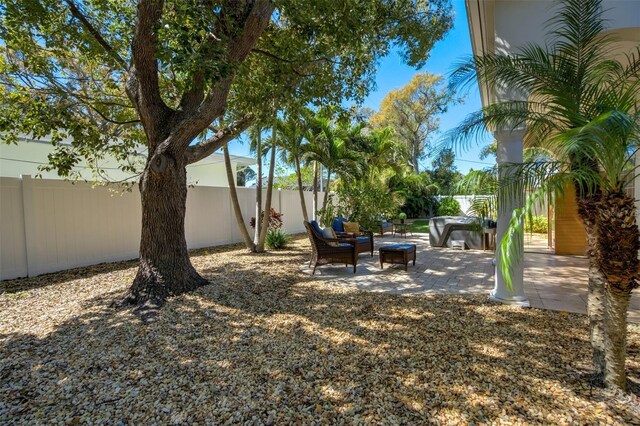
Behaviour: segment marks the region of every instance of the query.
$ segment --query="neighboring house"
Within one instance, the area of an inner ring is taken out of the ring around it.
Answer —
[[[63,179],[54,171],[39,171],[38,166],[48,163],[48,155],[53,152],[54,148],[47,140],[35,140],[27,138],[20,138],[18,143],[8,145],[0,142],[0,177],[18,177],[22,175],[41,176],[46,179]],[[190,185],[228,187],[223,155],[215,153],[197,163],[187,166],[187,180]],[[98,163],[103,172],[97,177],[85,161],[73,169],[79,173],[81,179],[89,181],[109,181],[113,182],[132,181],[137,181],[137,175],[121,171],[116,159],[108,157]],[[250,158],[232,155],[231,160],[234,173],[234,180],[237,176],[237,170],[255,164],[255,160]],[[144,167],[145,153],[142,149],[139,154],[130,160],[140,170]]]
[[[558,2],[551,0],[466,0],[466,6],[469,26],[474,54],[495,53],[508,55],[528,43],[543,45],[547,31],[546,24],[558,6]],[[611,57],[621,60],[626,60],[624,53],[629,52],[640,43],[640,0],[605,0],[603,5],[609,31],[619,40],[618,46],[611,51]],[[494,132],[498,144],[497,155],[497,163],[521,162],[523,150],[522,132]],[[513,268],[514,291],[508,291],[499,270],[496,270],[496,286],[491,296],[503,302],[521,305],[529,305],[523,291],[522,274],[522,263]],[[577,221],[577,214],[566,209],[576,208],[574,203],[563,210],[561,217],[562,223],[556,223],[556,231],[561,227],[565,231],[566,238],[579,239],[578,228],[582,229],[582,238],[584,238],[584,230]],[[483,105],[488,105],[500,98],[500,94],[485,86],[481,86],[480,91]],[[498,239],[507,227],[511,215],[502,215],[498,220]],[[640,200],[640,179],[629,189],[635,194],[636,200]],[[580,250],[580,245],[573,241],[573,250]],[[556,244],[561,236],[556,232]],[[573,225],[575,233],[569,229]],[[640,157],[636,162],[640,164]]]

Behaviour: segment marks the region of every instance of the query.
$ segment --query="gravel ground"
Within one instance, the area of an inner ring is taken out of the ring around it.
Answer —
[[[155,322],[144,324],[129,310],[113,310],[108,305],[123,295],[135,272],[135,262],[107,264],[29,279],[0,283],[0,423],[11,424],[509,424],[639,424],[640,420],[638,397],[610,395],[588,383],[590,350],[585,316],[532,309],[525,310],[487,303],[486,297],[430,296],[396,296],[343,290],[300,273],[299,266],[307,257],[308,243],[298,238],[290,249],[258,256],[246,254],[237,246],[194,251],[193,264],[213,283],[189,295],[173,298],[162,308]],[[630,325],[628,369],[631,380],[640,382],[640,329]]]

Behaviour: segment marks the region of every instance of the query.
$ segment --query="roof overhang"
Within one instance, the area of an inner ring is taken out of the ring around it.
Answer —
[[[495,0],[465,0],[468,22],[472,45],[473,55],[483,55],[489,53],[495,53]],[[495,98],[493,92],[486,84],[482,85],[479,84],[481,98],[483,106],[486,106],[493,102]]]

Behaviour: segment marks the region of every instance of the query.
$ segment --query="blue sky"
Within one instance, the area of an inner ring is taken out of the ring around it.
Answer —
[[[402,63],[400,57],[394,52],[382,59],[377,69],[376,82],[376,88],[366,99],[363,106],[378,110],[381,101],[389,91],[406,85],[417,72],[427,71],[433,74],[442,74],[446,78],[451,71],[453,66],[463,58],[470,55],[472,51],[464,0],[452,0],[455,12],[454,28],[433,48],[430,58],[422,69],[417,70]],[[478,88],[475,84],[464,95],[464,103],[452,106],[447,113],[441,115],[440,128],[444,132],[458,125],[464,118],[468,114],[479,109],[481,104]],[[471,168],[478,169],[491,165],[492,159],[480,160],[478,155],[481,147],[474,144],[470,150],[457,152],[456,165],[461,172],[465,173]],[[230,145],[230,153],[238,155],[248,155],[248,146],[236,141]],[[422,169],[431,167],[431,158],[422,163]]]

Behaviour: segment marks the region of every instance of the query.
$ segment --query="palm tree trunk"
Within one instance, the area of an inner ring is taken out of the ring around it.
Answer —
[[[312,215],[314,220],[317,220],[318,202],[318,169],[319,169],[317,161],[314,161],[314,170],[313,193],[313,213]]]
[[[245,225],[241,209],[239,203],[236,187],[234,180],[231,162],[227,143],[225,144],[223,150],[226,173],[229,186],[232,203],[237,223],[247,249],[251,252],[255,252],[256,247]]]
[[[327,168],[327,181],[324,194],[322,209],[326,206],[328,199],[329,190],[331,181],[331,172],[332,172],[330,168]]]
[[[298,188],[300,199],[303,216],[304,220],[308,222],[308,216],[305,198],[304,195],[302,178],[301,174],[300,159],[295,157],[295,165],[297,177]]]
[[[626,348],[627,316],[630,294],[622,292],[620,294],[609,287],[605,291],[605,319],[604,326],[605,330],[604,347],[606,363],[604,374],[604,380],[607,387],[626,390],[626,379],[625,368]]]
[[[276,129],[274,125],[273,130],[271,151],[266,197],[264,210],[262,219],[262,223],[259,241],[256,247],[256,252],[264,252],[264,248],[266,236],[269,226],[271,205],[272,199],[273,185],[276,156]]]
[[[579,197],[578,202],[578,212],[583,221],[585,227],[587,242],[587,253],[589,265],[588,272],[588,285],[587,308],[589,322],[593,364],[596,377],[601,380],[604,376],[605,366],[604,318],[605,312],[605,296],[604,289],[605,281],[604,276],[599,269],[595,256],[597,249],[596,213],[598,196],[593,195],[585,197]]]
[[[597,248],[596,255],[597,265],[604,275],[606,281],[605,286],[605,320],[604,324],[605,374],[605,384],[609,387],[625,390],[626,386],[625,364],[626,350],[626,323],[629,300],[632,290],[638,287],[640,275],[640,263],[638,259],[638,254],[640,247],[640,233],[636,221],[636,210],[634,200],[622,192],[604,195],[598,204],[597,213]]]
[[[259,128],[257,136],[256,156],[257,162],[256,193],[255,216],[254,245],[259,245],[261,227],[262,203],[262,152],[261,131]]]

